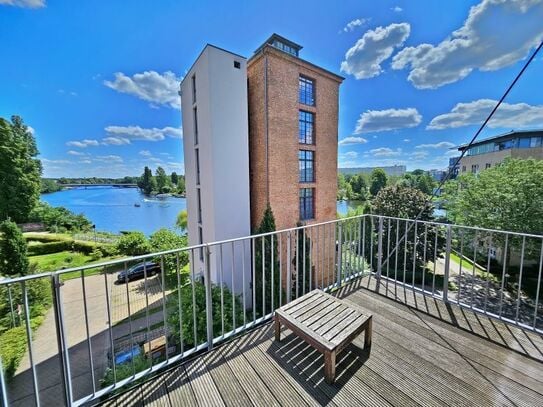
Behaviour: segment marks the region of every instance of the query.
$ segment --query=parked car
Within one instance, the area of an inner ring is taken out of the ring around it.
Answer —
[[[149,277],[160,273],[161,270],[159,265],[157,263],[148,261],[150,262],[145,262],[139,263],[126,270],[121,271],[118,275],[117,280],[118,283],[122,283],[143,278],[145,277],[145,273]]]

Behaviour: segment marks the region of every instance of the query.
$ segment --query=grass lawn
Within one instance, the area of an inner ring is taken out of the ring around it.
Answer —
[[[481,278],[486,280],[488,274],[489,281],[495,282],[499,282],[498,277],[491,273],[487,273],[486,269],[475,264],[475,272],[477,276]],[[472,273],[474,265],[472,261],[464,257],[462,260],[462,273]],[[461,260],[459,256],[451,252],[450,256],[451,260],[460,265]]]
[[[36,264],[38,272],[47,272],[76,267],[108,261],[119,257],[120,256],[109,257],[105,257],[97,260],[92,258],[92,256],[81,253],[68,251],[63,251],[61,252],[29,257],[30,262]],[[70,273],[62,274],[61,278],[63,281],[75,278],[80,277],[81,273],[79,272],[72,272]],[[100,267],[86,270],[84,275],[88,276],[98,274],[104,269]]]

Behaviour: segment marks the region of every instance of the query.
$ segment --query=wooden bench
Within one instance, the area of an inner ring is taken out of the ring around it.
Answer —
[[[356,338],[364,330],[365,336],[364,348],[371,347],[372,323],[372,315],[366,314],[346,303],[320,290],[314,290],[276,310],[274,318],[275,322],[275,339],[280,342],[281,325],[285,326],[310,345],[324,354],[325,366],[325,378],[328,383],[333,383],[335,379],[336,356]]]

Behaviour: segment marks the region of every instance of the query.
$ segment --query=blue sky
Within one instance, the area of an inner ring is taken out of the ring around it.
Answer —
[[[340,91],[339,166],[366,166],[404,164],[409,168],[445,168],[452,146],[468,140],[543,36],[543,0],[429,1],[351,1],[333,2],[305,1],[246,2],[238,1],[86,1],[0,0],[0,36],[2,45],[0,69],[0,116],[21,115],[35,131],[44,166],[44,176],[112,176],[139,175],[144,165],[183,172],[182,133],[177,84],[207,42],[249,57],[273,31],[304,46],[300,56],[346,77]],[[538,56],[481,137],[515,129],[543,127],[543,56]]]

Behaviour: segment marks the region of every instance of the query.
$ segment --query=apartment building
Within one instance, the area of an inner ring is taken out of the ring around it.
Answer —
[[[543,159],[543,130],[528,130],[526,131],[513,131],[476,142],[471,145],[464,156],[460,161],[459,166],[459,173],[464,173],[468,172],[477,173],[485,169],[490,168],[502,162],[507,158],[518,158],[525,159],[530,158],[539,159]],[[467,145],[462,145],[457,148],[462,153],[467,147]]]
[[[185,167],[189,246],[250,235],[250,217],[247,86],[246,58],[207,44],[185,76],[180,87],[182,110],[184,158]],[[231,281],[242,281],[240,274],[243,248],[236,247],[234,251],[220,254],[213,252],[209,259],[211,263],[212,281],[225,281],[231,288]],[[196,275],[203,275],[205,263],[205,249],[196,251],[190,260]],[[247,277],[245,281],[249,281],[250,270],[246,269]],[[234,286],[237,293],[242,289]]]
[[[300,58],[301,46],[275,33],[260,46],[249,60],[241,56],[210,45],[206,46],[181,83],[181,94],[188,221],[189,244],[193,245],[250,235],[259,225],[267,205],[271,205],[278,230],[294,227],[301,223],[314,223],[336,219],[338,124],[338,112],[339,86],[344,78]],[[209,260],[213,281],[219,281],[216,274],[220,271],[225,284],[230,286],[243,279],[238,274],[238,269],[244,269],[246,282],[250,281],[250,267],[241,267],[245,261],[242,254],[249,255],[251,249],[247,246],[227,254],[211,252]],[[196,273],[202,274],[205,266],[205,250],[200,250],[191,262]],[[328,253],[321,256],[324,262],[333,262],[335,244],[328,242]],[[230,274],[223,275],[224,270],[230,270]]]
[[[248,84],[251,203],[251,225],[256,229],[269,202],[274,213],[278,230],[296,226],[299,222],[308,223],[327,221],[336,218],[338,113],[339,86],[344,78],[300,58],[301,46],[275,33],[257,49],[247,63]]]

